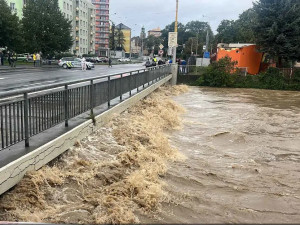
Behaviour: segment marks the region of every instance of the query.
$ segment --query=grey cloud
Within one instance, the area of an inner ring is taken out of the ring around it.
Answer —
[[[175,16],[176,0],[110,0],[110,10],[111,20],[117,23],[121,22],[133,29],[133,35],[139,35],[142,26],[145,26],[146,30],[147,31],[158,26],[163,29],[167,25],[171,23],[175,20]],[[178,20],[185,24],[192,20],[208,21],[212,27],[215,32],[222,19],[237,19],[242,12],[252,6],[252,0],[179,0],[179,15]]]

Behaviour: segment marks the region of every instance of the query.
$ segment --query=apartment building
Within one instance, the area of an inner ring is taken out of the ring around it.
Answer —
[[[90,1],[86,0],[59,0],[59,7],[64,15],[68,20],[72,21],[72,35],[74,42],[70,52],[80,56],[84,54],[95,54],[95,7]]]
[[[12,12],[16,13],[16,15],[20,18],[22,18],[23,14],[23,7],[26,2],[26,0],[6,0],[6,1],[8,5],[12,11]]]
[[[130,54],[131,48],[131,28],[130,28],[122,23],[119,23],[121,24],[116,25],[116,29],[119,30],[121,30],[124,36],[124,47],[125,53]]]
[[[96,12],[95,7],[90,0],[59,0],[58,4],[61,11],[66,18],[72,22],[72,31],[71,35],[72,35],[74,41],[73,45],[69,52],[80,56],[84,54],[95,54],[95,14]],[[15,12],[21,20],[23,14],[23,8],[26,3],[26,0],[7,0],[7,2],[13,12]]]
[[[109,53],[109,35],[110,31],[109,14],[109,0],[91,0],[94,5],[96,9],[95,19],[96,23],[95,30],[95,51],[97,55],[103,57],[107,57]]]

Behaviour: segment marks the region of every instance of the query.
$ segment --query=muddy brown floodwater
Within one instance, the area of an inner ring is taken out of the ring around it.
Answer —
[[[38,171],[29,172],[17,186],[0,197],[0,220],[32,222],[100,224],[107,223],[117,224],[125,223],[300,223],[300,92],[290,92],[261,90],[204,88],[178,86],[162,88],[122,114],[115,117],[112,121],[90,136],[74,145],[70,150]]]
[[[185,108],[187,112],[183,115],[184,123],[183,129],[169,135],[172,144],[189,158],[184,162],[178,162],[172,165],[164,178],[169,196],[168,202],[163,203],[160,212],[156,215],[157,219],[144,218],[145,222],[185,223],[300,223],[300,92],[294,92],[262,90],[239,89],[195,88],[191,88],[189,92],[175,97],[175,101]]]

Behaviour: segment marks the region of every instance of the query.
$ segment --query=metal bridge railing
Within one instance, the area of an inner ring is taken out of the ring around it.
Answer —
[[[35,88],[19,90],[2,93],[0,93],[0,151],[22,141],[25,141],[25,146],[29,147],[29,138],[55,126],[56,125],[64,122],[68,127],[68,120],[90,110],[92,116],[94,108],[107,102],[109,108],[112,99],[119,97],[121,101],[124,94],[128,93],[130,97],[133,91],[142,89],[165,77],[171,73],[171,65],[165,66],[159,66],[147,69],[133,71],[84,79],[47,86],[40,86]],[[8,97],[11,99],[1,103],[1,98]]]

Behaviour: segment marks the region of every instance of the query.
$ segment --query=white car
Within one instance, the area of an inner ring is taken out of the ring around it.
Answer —
[[[82,62],[81,64],[82,59],[78,58],[66,57],[67,58],[63,58],[59,60],[58,65],[64,68],[65,69],[77,68],[81,68],[82,66]],[[89,71],[90,70],[93,68],[94,68],[94,64],[90,62],[86,62],[86,67]]]
[[[128,62],[132,61],[128,58],[121,58],[117,60],[120,62]]]

